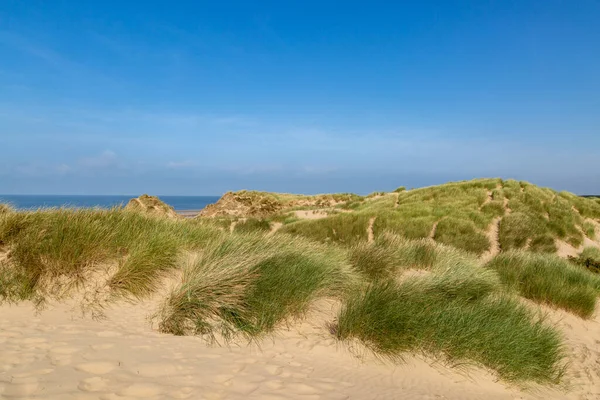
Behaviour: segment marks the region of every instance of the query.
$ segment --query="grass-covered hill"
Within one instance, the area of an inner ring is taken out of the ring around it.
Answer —
[[[223,227],[238,219],[235,229],[269,230],[276,221],[284,225],[279,231],[323,242],[335,242],[348,245],[380,236],[386,232],[392,232],[409,239],[428,238],[479,255],[486,253],[519,249],[542,253],[556,253],[560,250],[570,254],[582,251],[585,244],[593,245],[600,226],[600,199],[579,197],[567,192],[558,192],[523,182],[498,179],[482,179],[411,190],[400,189],[391,193],[375,193],[365,197],[344,194],[338,195],[336,202],[321,202],[322,196],[299,196],[252,192],[229,193],[210,209]],[[227,214],[228,209],[241,209],[234,205],[236,196],[243,198],[248,208],[268,201],[275,205],[268,212]],[[319,218],[303,219],[298,210],[320,210]]]
[[[161,331],[178,335],[199,335],[206,338],[261,338],[306,317],[313,304],[322,298],[338,303],[339,309],[328,316],[326,331],[343,343],[358,341],[374,352],[396,362],[407,352],[420,352],[455,364],[468,362],[495,370],[500,378],[510,381],[559,382],[570,359],[561,332],[540,315],[537,304],[552,307],[585,319],[593,318],[600,292],[600,276],[584,265],[557,256],[562,245],[583,253],[578,258],[600,263],[596,239],[600,210],[600,202],[513,181],[491,179],[447,184],[428,188],[374,194],[364,197],[353,195],[297,196],[252,192],[230,193],[196,219],[171,218],[137,207],[96,210],[55,209],[21,212],[0,206],[0,302],[32,301],[41,307],[48,301],[59,301],[75,296],[94,312],[122,300],[157,302],[156,318]],[[162,290],[167,281],[175,286],[169,293]]]

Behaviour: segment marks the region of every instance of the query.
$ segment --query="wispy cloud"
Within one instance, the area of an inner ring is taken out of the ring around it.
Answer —
[[[118,158],[116,153],[110,150],[106,150],[98,155],[89,157],[82,158],[78,160],[78,165],[87,168],[110,168],[118,166]]]
[[[167,163],[166,166],[169,169],[180,169],[191,168],[195,167],[199,165],[197,162],[189,160],[185,160],[187,161],[178,161],[180,162],[172,161]]]

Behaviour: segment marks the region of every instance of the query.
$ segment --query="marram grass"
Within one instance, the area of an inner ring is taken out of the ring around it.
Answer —
[[[502,282],[509,288],[514,290],[522,296],[537,302],[560,308],[573,313],[583,318],[589,318],[594,312],[600,286],[600,278],[584,269],[573,265],[569,262],[554,255],[541,254],[519,251],[500,253],[486,265],[487,268],[496,271]]]
[[[257,234],[245,234],[216,239],[208,242],[196,260],[185,269],[181,283],[168,297],[160,314],[160,330],[175,334],[202,334],[212,338],[218,335],[228,337],[239,334],[251,337],[273,331],[280,323],[303,315],[312,301],[320,297],[340,297],[355,280],[355,275],[351,270],[342,251],[302,239],[284,235],[265,236]]]
[[[446,285],[429,283],[426,277],[398,283],[392,280],[375,282],[361,292],[347,299],[338,317],[335,333],[339,340],[358,339],[377,354],[394,360],[399,359],[407,352],[419,351],[446,359],[449,363],[460,363],[468,360],[495,370],[504,380],[517,381],[558,382],[564,371],[563,364],[564,350],[559,333],[538,316],[514,299],[504,296],[492,295],[490,290],[465,280],[463,289],[472,289],[456,292]]]

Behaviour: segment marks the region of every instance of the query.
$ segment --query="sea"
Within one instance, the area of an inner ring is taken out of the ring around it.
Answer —
[[[0,203],[7,203],[20,210],[29,210],[43,208],[55,208],[59,207],[80,208],[108,208],[126,205],[130,199],[139,196],[131,195],[28,195],[0,195]],[[158,196],[161,200],[170,205],[177,211],[190,210],[199,210],[210,204],[214,203],[221,197],[217,196]]]

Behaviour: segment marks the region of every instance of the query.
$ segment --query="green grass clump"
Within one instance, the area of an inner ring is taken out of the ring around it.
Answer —
[[[557,249],[553,235],[547,234],[543,234],[545,235],[540,235],[533,238],[530,243],[528,250],[533,252],[544,253],[549,253],[553,254],[556,253]]]
[[[594,240],[596,237],[596,232],[595,225],[591,222],[587,221],[583,223],[583,230],[586,236],[591,239]]]
[[[207,243],[197,260],[185,269],[181,284],[169,295],[160,314],[160,330],[178,335],[189,334],[201,334],[213,339],[217,334],[228,338],[237,333],[252,337],[272,331],[279,324],[289,319],[302,316],[312,301],[322,296],[341,296],[355,279],[346,261],[345,255],[342,251],[288,235],[275,235],[268,237],[256,234],[245,234],[221,238]]]
[[[416,239],[428,237],[432,229],[435,222],[435,217],[429,216],[408,217],[400,212],[392,211],[386,211],[377,213],[373,228],[374,235],[377,236],[387,231],[393,232],[408,239]]]
[[[503,251],[508,251],[514,249],[520,249],[525,247],[528,238],[536,236],[541,236],[546,234],[546,229],[540,228],[538,219],[532,218],[527,214],[519,212],[514,212],[502,218],[499,225],[499,233],[498,235],[500,247]]]
[[[600,286],[597,277],[582,269],[576,267],[567,261],[553,255],[518,252],[500,253],[485,266],[497,272],[502,282],[510,288],[515,290],[522,296],[531,300],[563,309],[573,313],[583,318],[588,318],[593,314]]]
[[[482,206],[480,210],[485,214],[490,217],[496,217],[504,215],[505,211],[504,206],[504,202],[501,200],[493,200],[488,203],[483,205]]]
[[[6,214],[0,219],[0,241],[11,248],[10,266],[13,286],[19,288],[17,297],[34,299],[41,305],[47,297],[67,295],[71,290],[81,288],[95,273],[111,270],[112,277],[107,281],[109,289],[116,294],[132,297],[143,297],[155,290],[160,279],[176,266],[179,254],[182,250],[201,247],[209,238],[220,234],[217,230],[193,221],[180,221],[149,217],[140,213],[121,209],[103,210],[50,209],[31,212],[18,212]]]
[[[194,220],[197,224],[206,226],[213,227],[220,229],[220,230],[229,232],[232,222],[236,221],[237,219],[233,217],[225,216],[208,217],[198,216]]]
[[[439,259],[440,252],[440,246],[429,240],[407,240],[391,233],[386,233],[378,238],[374,243],[361,242],[356,244],[349,249],[349,260],[354,269],[370,280],[390,279],[399,276],[405,269],[417,269],[430,270]]]
[[[586,259],[590,259],[596,262],[600,262],[600,248],[592,247],[585,247],[579,256],[580,257]]]
[[[595,274],[600,274],[600,249],[593,247],[586,247],[578,257],[569,257],[569,260],[577,265],[581,266],[585,268],[589,271]],[[600,289],[600,279],[598,279],[596,287]]]
[[[450,362],[457,363],[469,360],[496,370],[502,379],[520,381],[557,382],[562,375],[563,349],[559,334],[526,308],[510,298],[491,295],[489,290],[482,290],[470,281],[462,281],[463,286],[460,291],[453,290],[454,281],[433,285],[426,277],[398,283],[390,280],[376,282],[361,293],[357,293],[347,300],[339,314],[336,335],[340,340],[359,339],[370,349],[380,355],[394,359],[401,358],[403,353],[416,350],[443,357]]]
[[[269,221],[264,219],[252,218],[248,218],[244,220],[237,222],[234,229],[234,232],[239,233],[262,232],[267,232],[271,229]]]
[[[473,274],[483,276],[487,279],[494,279],[480,269],[477,258],[473,255],[450,246],[446,246],[426,239],[414,240],[408,240],[388,232],[375,239],[374,243],[360,242],[349,249],[350,262],[354,269],[370,280],[381,280],[397,278],[405,271],[411,269],[434,271],[438,273],[452,271],[457,276],[465,277]]]
[[[478,230],[471,221],[454,218],[445,218],[438,223],[435,233],[434,239],[438,242],[452,246],[478,255],[482,254],[489,249],[490,243],[486,235]]]
[[[284,213],[280,214],[277,214],[270,217],[267,220],[271,222],[279,222],[285,225],[296,222],[300,220],[294,213]]]
[[[367,228],[370,215],[361,213],[343,213],[339,214],[335,214],[326,218],[311,220],[303,220],[283,226],[278,232],[300,236],[324,243],[329,243],[334,242],[346,245],[350,245],[360,241],[367,241]]]

